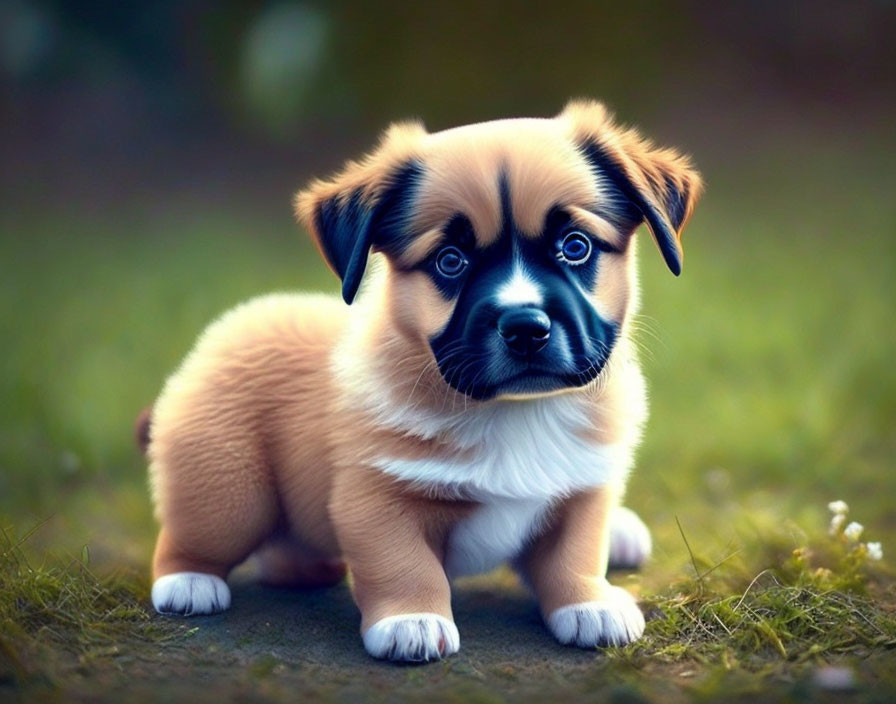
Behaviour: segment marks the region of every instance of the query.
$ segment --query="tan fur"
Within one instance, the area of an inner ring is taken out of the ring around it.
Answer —
[[[443,566],[445,544],[452,527],[476,506],[399,482],[373,467],[378,458],[458,457],[459,450],[443,438],[417,436],[386,425],[361,402],[379,396],[419,409],[441,414],[472,403],[444,383],[425,342],[448,321],[454,306],[439,295],[428,276],[406,269],[436,248],[444,223],[458,211],[468,215],[480,246],[495,241],[502,218],[496,172],[507,168],[514,219],[526,237],[538,237],[549,209],[559,205],[620,250],[605,255],[593,296],[598,312],[621,325],[622,337],[601,377],[589,386],[564,392],[589,395],[593,405],[589,442],[610,444],[637,434],[644,393],[624,371],[634,351],[628,340],[628,321],[637,299],[633,248],[628,237],[595,212],[605,195],[577,153],[574,138],[587,134],[616,152],[633,181],[660,203],[668,179],[687,186],[689,216],[700,184],[686,159],[668,150],[657,150],[632,131],[617,128],[599,104],[575,102],[554,119],[505,120],[428,134],[419,123],[391,127],[371,156],[347,164],[335,178],[316,181],[296,197],[296,213],[319,244],[315,210],[324,198],[342,198],[359,189],[366,201],[376,203],[392,170],[412,156],[427,165],[411,227],[420,235],[395,262],[377,255],[366,278],[364,295],[350,308],[331,296],[277,295],[254,300],[223,316],[206,331],[178,371],[168,381],[153,410],[149,452],[152,489],[161,528],[153,569],[155,578],[178,571],[204,572],[222,577],[253,553],[259,554],[267,581],[285,584],[329,584],[342,576],[341,560],[348,564],[364,630],[384,616],[428,611],[451,619],[450,588]],[[618,488],[605,486],[562,499],[524,560],[544,614],[563,605],[601,598],[607,554],[607,514]]]
[[[608,554],[608,517],[614,502],[613,490],[609,486],[578,493],[558,505],[547,527],[533,544],[523,559],[523,564],[537,597],[544,616],[565,605],[599,600],[609,585],[605,577]]]

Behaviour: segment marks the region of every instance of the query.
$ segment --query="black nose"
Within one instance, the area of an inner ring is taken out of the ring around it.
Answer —
[[[530,356],[540,351],[547,345],[550,336],[551,320],[543,311],[533,308],[516,308],[502,313],[498,319],[497,324],[498,331],[507,346],[512,353],[522,356]]]

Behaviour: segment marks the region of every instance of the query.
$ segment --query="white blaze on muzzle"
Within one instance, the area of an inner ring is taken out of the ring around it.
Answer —
[[[511,276],[497,289],[497,299],[500,305],[508,307],[518,305],[543,305],[543,296],[540,287],[535,280],[530,277],[521,266],[515,264]]]

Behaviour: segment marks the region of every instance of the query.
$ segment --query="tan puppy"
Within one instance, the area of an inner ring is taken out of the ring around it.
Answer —
[[[149,447],[151,483],[161,528],[154,560],[153,604],[161,613],[204,614],[228,608],[231,594],[224,580],[232,568],[255,553],[266,581],[287,585],[333,584],[349,569],[365,647],[372,656],[397,660],[430,660],[457,652],[460,638],[451,616],[450,581],[454,576],[484,572],[509,561],[532,587],[551,632],[562,642],[586,647],[628,643],[641,635],[645,623],[631,595],[605,581],[608,561],[637,566],[650,550],[650,535],[637,516],[618,505],[646,413],[644,386],[628,331],[638,295],[632,233],[645,220],[671,270],[681,271],[680,233],[700,192],[700,181],[687,159],[615,125],[601,104],[574,101],[557,118],[502,120],[427,134],[419,123],[393,125],[372,154],[298,194],[296,212],[343,283],[344,302],[352,303],[368,267],[366,291],[352,307],[323,295],[275,295],[245,303],[210,326],[177,372],[168,381],[152,412]]]

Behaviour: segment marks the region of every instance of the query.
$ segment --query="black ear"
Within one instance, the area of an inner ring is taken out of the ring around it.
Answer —
[[[339,196],[320,202],[315,217],[319,245],[327,261],[342,281],[342,296],[347,304],[351,304],[357,293],[366,265],[374,234],[371,227],[373,212],[371,205],[363,203],[360,192],[356,191],[342,202]]]
[[[619,227],[635,229],[641,222],[646,222],[670,270],[677,276],[681,271],[683,254],[681,244],[681,233],[690,216],[702,189],[701,178],[687,157],[673,150],[657,148],[633,129],[620,127],[614,123],[611,115],[600,103],[586,100],[570,102],[559,117],[571,123],[573,140],[601,183],[609,182],[615,192],[609,207],[617,217]]]
[[[598,176],[609,180],[624,198],[635,209],[626,208],[624,202],[617,210],[620,221],[634,227],[645,220],[654,238],[668,267],[676,276],[681,273],[683,254],[680,243],[680,233],[695,198],[694,188],[696,184],[692,178],[674,178],[671,171],[663,171],[665,164],[655,165],[662,180],[647,178],[645,174],[633,175],[626,169],[624,163],[608,149],[593,141],[587,141],[579,147]]]
[[[347,193],[341,192],[315,200],[311,206],[312,233],[328,263],[342,281],[342,297],[350,305],[359,289],[371,249],[388,253],[399,253],[410,238],[408,229],[410,209],[422,170],[420,162],[413,160],[380,176],[380,182],[356,187]],[[307,196],[299,195],[299,208],[303,208],[303,200]]]

